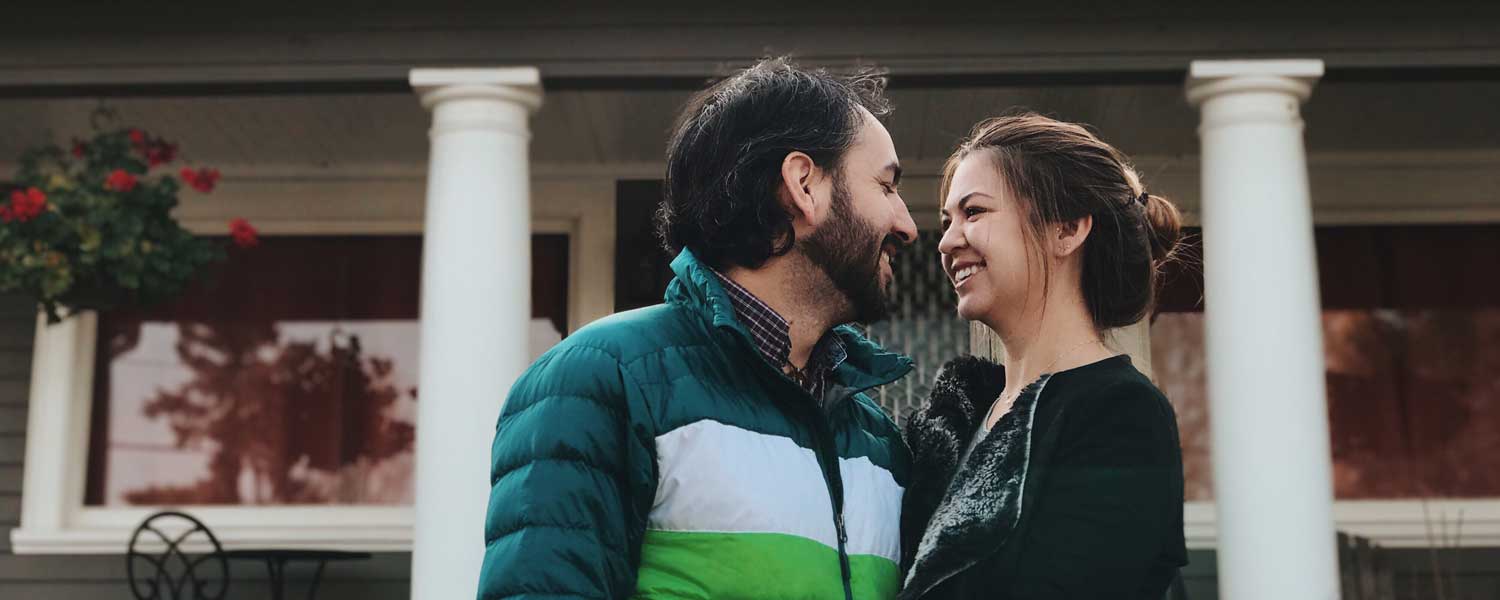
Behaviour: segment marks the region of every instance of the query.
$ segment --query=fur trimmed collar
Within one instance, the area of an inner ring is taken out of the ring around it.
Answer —
[[[947,579],[1000,550],[1019,521],[1029,465],[1036,402],[1051,375],[1045,375],[1027,386],[991,431],[980,440],[962,465],[958,460],[978,430],[986,412],[1005,385],[1004,367],[980,358],[964,357],[946,363],[937,377],[927,406],[912,415],[906,425],[906,434],[913,453],[914,477],[903,513],[903,566],[908,569],[902,598],[918,598]]]

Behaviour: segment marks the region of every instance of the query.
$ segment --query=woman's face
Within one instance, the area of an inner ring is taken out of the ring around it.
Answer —
[[[957,293],[959,315],[966,320],[979,320],[991,324],[1008,321],[1032,302],[1039,304],[1041,296],[1042,256],[1032,248],[1025,235],[1026,221],[1022,204],[1014,197],[988,152],[976,152],[963,159],[955,170],[942,210],[943,235],[939,245],[944,270]]]

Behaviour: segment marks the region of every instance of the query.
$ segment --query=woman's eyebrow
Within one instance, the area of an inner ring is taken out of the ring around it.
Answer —
[[[966,194],[958,200],[957,205],[955,210],[962,211],[966,206],[970,200],[976,197],[992,198],[989,195],[979,191],[975,191]],[[944,209],[942,213],[946,214],[951,211]]]

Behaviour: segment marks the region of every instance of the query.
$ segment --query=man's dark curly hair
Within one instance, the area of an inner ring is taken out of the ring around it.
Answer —
[[[757,268],[770,258],[787,253],[796,243],[791,216],[781,207],[777,193],[782,162],[793,150],[807,154],[817,165],[833,174],[835,186],[841,185],[842,160],[862,125],[861,107],[879,118],[891,110],[884,96],[885,75],[871,68],[847,75],[835,75],[823,69],[801,69],[786,58],[770,58],[733,75],[694,95],[680,113],[668,144],[664,197],[656,216],[656,231],[668,253],[674,256],[685,247],[706,263],[720,269],[730,265]]]

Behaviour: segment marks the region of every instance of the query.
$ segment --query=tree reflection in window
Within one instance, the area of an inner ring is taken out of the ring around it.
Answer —
[[[282,339],[275,324],[264,322],[205,323],[183,321],[177,324],[176,356],[192,377],[187,383],[159,391],[145,402],[142,412],[146,418],[169,423],[176,448],[210,451],[206,475],[191,485],[150,485],[124,492],[126,502],[133,504],[288,504],[369,502],[368,472],[382,463],[412,450],[414,425],[389,415],[399,399],[415,396],[415,388],[399,389],[392,377],[394,364],[390,357],[365,355],[360,336],[333,326],[323,340]]]

